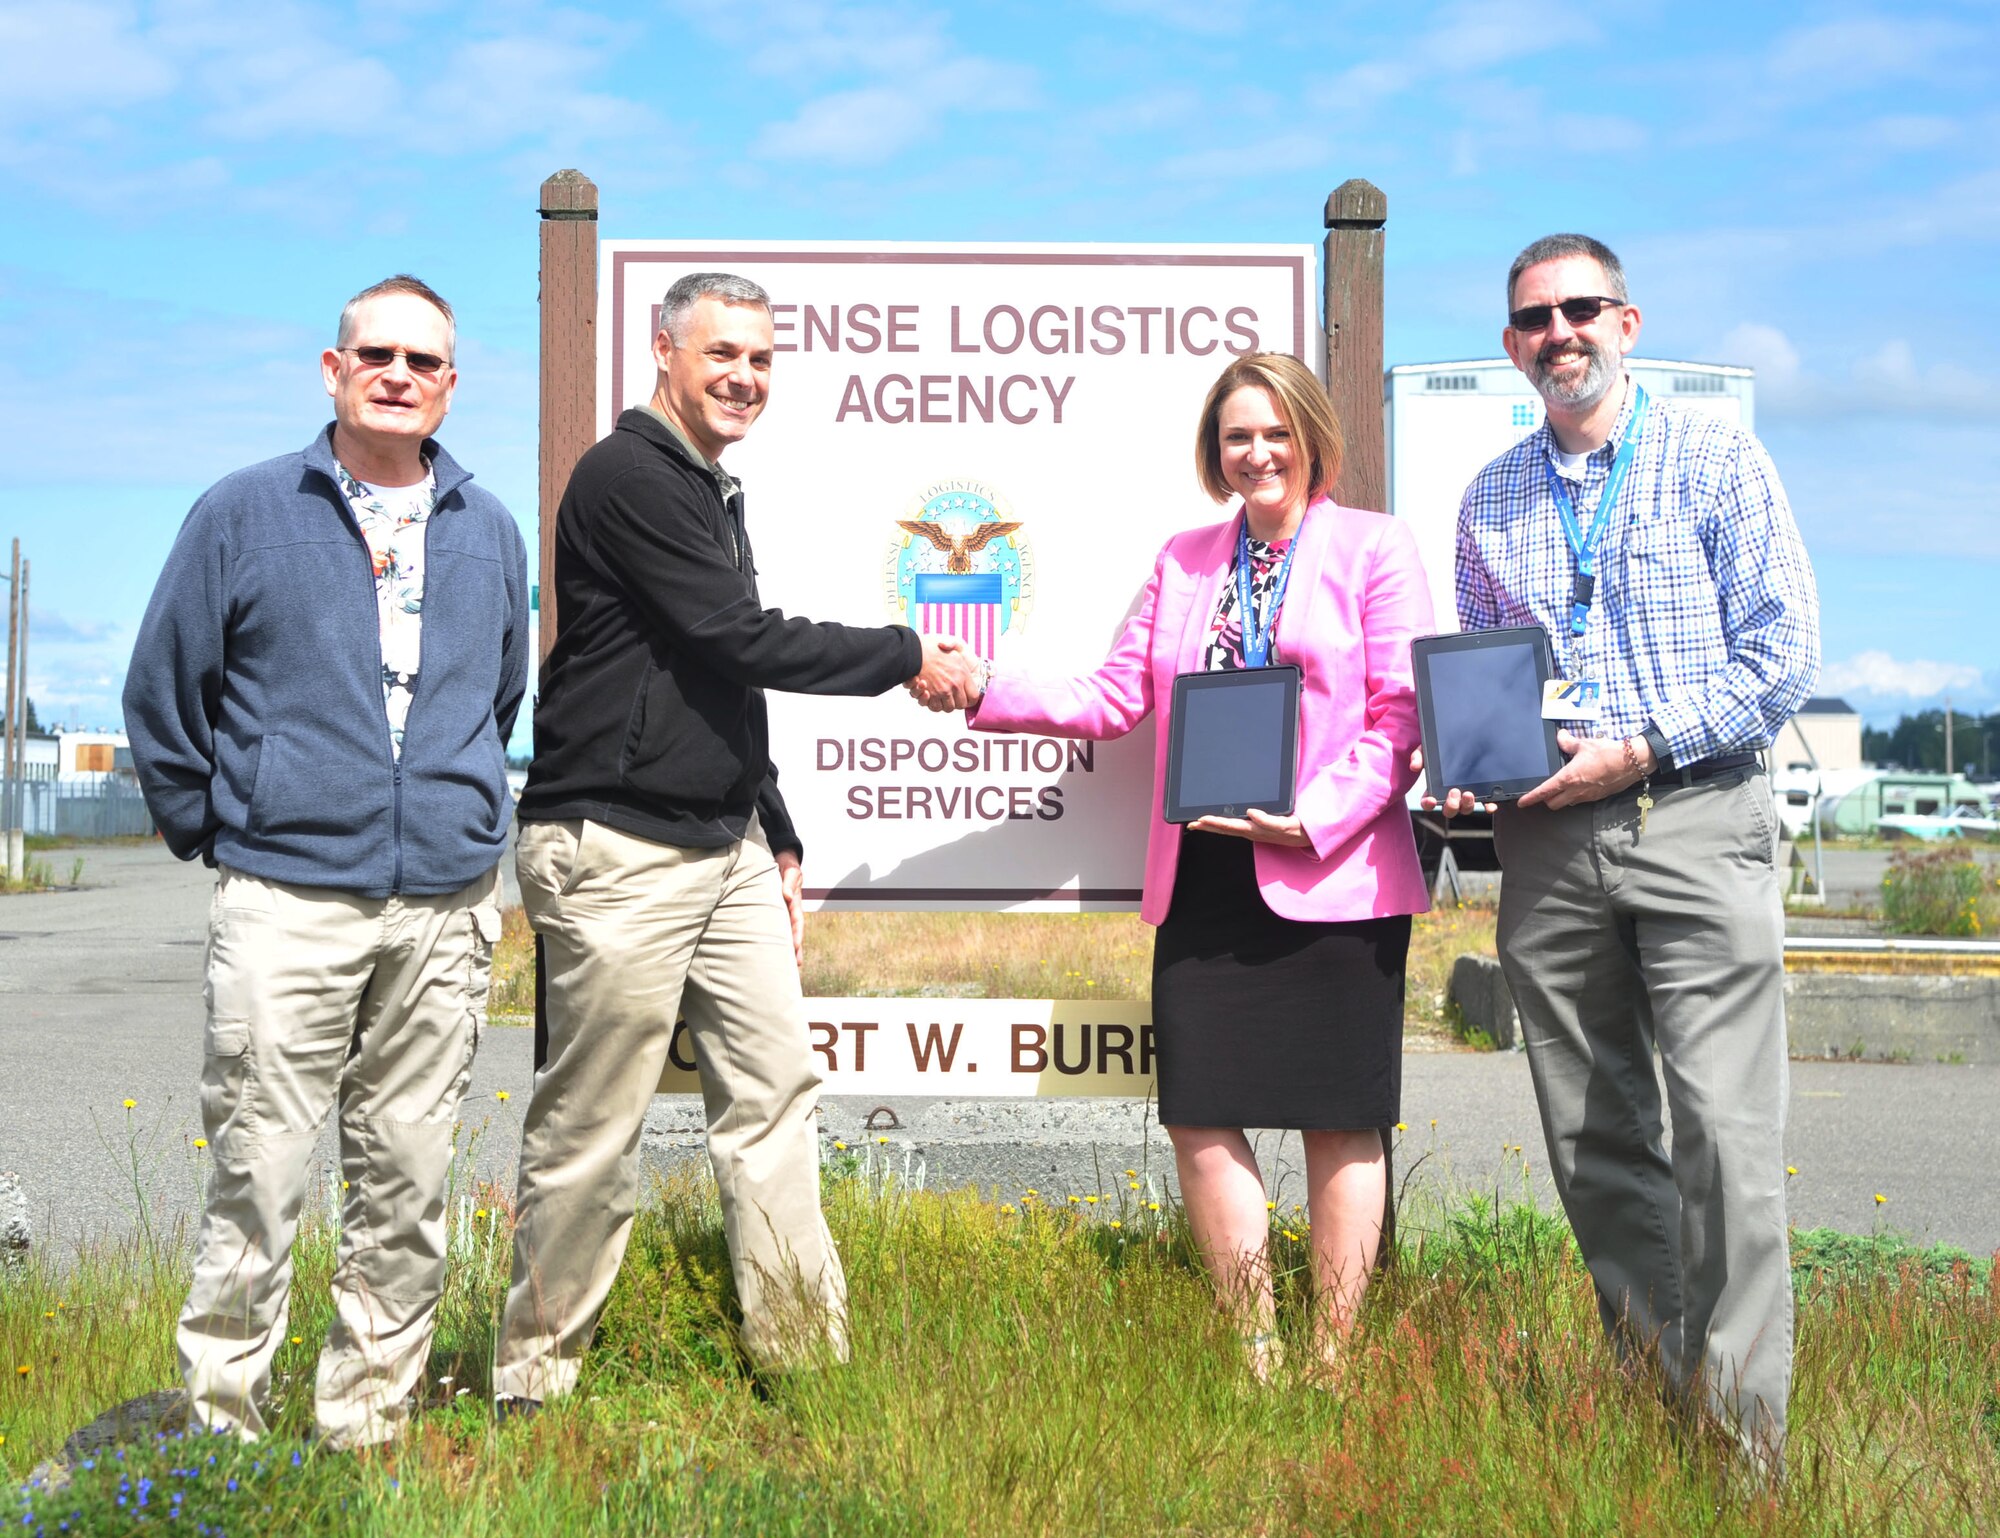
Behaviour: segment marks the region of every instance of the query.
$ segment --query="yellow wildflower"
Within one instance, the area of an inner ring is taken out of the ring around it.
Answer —
[[[1110,1222],[1109,1226],[1114,1229],[1122,1228],[1122,1221],[1114,1219]]]
[[[505,1102],[510,1099],[510,1095],[508,1091],[503,1089],[495,1091],[495,1099],[500,1102]]]
[[[1785,1171],[1788,1177],[1795,1176],[1799,1173],[1795,1165],[1787,1165]]]
[[[1094,1205],[1098,1204],[1100,1198],[1095,1195],[1092,1195],[1085,1198],[1087,1204]]]
[[[135,1099],[128,1097],[122,1101],[123,1108],[130,1110],[135,1108],[137,1103]]]
[[[1400,1121],[1394,1125],[1397,1132],[1404,1132],[1408,1130],[1406,1123]]]
[[[193,1140],[192,1146],[197,1150],[202,1150],[209,1146],[207,1139],[198,1137]]]
[[[845,1151],[847,1148],[846,1142],[836,1139],[833,1145],[836,1151]]]
[[[1888,1199],[1884,1194],[1877,1192],[1874,1196],[1874,1200],[1877,1205],[1886,1204]]]

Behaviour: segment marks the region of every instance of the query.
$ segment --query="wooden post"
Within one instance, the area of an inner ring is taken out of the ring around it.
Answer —
[[[1378,511],[1389,510],[1383,399],[1384,379],[1383,325],[1385,193],[1364,179],[1349,179],[1329,195],[1325,207],[1324,292],[1326,383],[1345,436],[1346,458],[1335,499],[1344,505]]]
[[[565,168],[546,179],[540,189],[540,399],[538,556],[539,610],[539,655],[545,659],[554,642],[557,620],[554,569],[557,510],[571,472],[583,452],[595,442],[598,187],[579,171]]]
[[[574,465],[596,438],[598,199],[597,185],[579,171],[565,168],[546,179],[540,189],[540,390],[538,556],[539,619],[538,657],[545,661],[556,637],[555,535],[559,505]],[[536,936],[533,1061],[538,1072],[548,1055],[544,943]]]

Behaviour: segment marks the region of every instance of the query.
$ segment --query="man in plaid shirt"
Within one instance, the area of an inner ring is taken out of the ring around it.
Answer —
[[[1714,1416],[1763,1470],[1780,1469],[1793,1347],[1782,1137],[1788,1096],[1780,899],[1772,796],[1757,756],[1809,694],[1819,669],[1815,581],[1775,468],[1749,432],[1667,400],[1649,400],[1621,366],[1642,327],[1617,256],[1594,238],[1561,233],[1530,244],[1509,270],[1506,351],[1546,401],[1547,422],[1477,475],[1460,506],[1456,572],[1458,618],[1465,629],[1540,624],[1549,632],[1562,676],[1601,684],[1599,713],[1562,724],[1567,767],[1493,818],[1504,875],[1497,933],[1501,963],[1520,1014],[1558,1190],[1592,1273],[1605,1326],[1627,1359],[1659,1363],[1674,1401],[1694,1416]],[[1655,1047],[1664,1073],[1674,1149],[1665,1153]],[[1446,812],[1469,809],[1472,797],[1452,790]]]

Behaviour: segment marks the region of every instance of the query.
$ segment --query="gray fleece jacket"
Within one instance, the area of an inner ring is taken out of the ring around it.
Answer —
[[[367,544],[336,481],[330,425],[304,450],[237,471],[203,494],[186,518],[152,596],[128,672],[123,699],[134,762],[151,812],[172,852],[273,880],[338,889],[369,897],[448,894],[492,869],[503,851],[513,806],[505,779],[505,745],[524,693],[528,663],[528,595],[524,541],[507,509],[432,441],[425,443],[438,494],[426,537],[421,666],[399,763],[393,751],[384,706],[376,589]]]

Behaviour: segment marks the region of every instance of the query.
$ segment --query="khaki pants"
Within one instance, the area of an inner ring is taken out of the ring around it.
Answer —
[[[1783,1445],[1792,1364],[1793,1313],[1784,1186],[1788,1067],[1783,1001],[1782,904],[1772,863],[1775,832],[1767,778],[1747,770],[1683,787],[1662,776],[1642,835],[1633,791],[1556,811],[1502,807],[1494,822],[1503,875],[1497,942],[1504,974],[1519,1010],[1557,1188],[1596,1286],[1604,1323],[1621,1349],[1642,1359],[1655,1351],[1674,1389],[1730,1426],[1752,1456],[1775,1467]],[[1656,1046],[1671,1114],[1672,1155],[1664,1151]]]
[[[624,1253],[639,1194],[641,1124],[664,1067],[674,1024],[685,1015],[703,1088],[709,1140],[742,1315],[744,1348],[758,1364],[777,1365],[822,1342],[845,1355],[845,1282],[819,1203],[815,1116],[819,1087],[777,867],[754,819],[744,840],[723,849],[688,849],[637,838],[592,821],[522,824],[516,857],[524,904],[543,945],[549,1051],[526,1115],[520,1168],[514,1272],[496,1352],[495,1397],[546,1400],[569,1392]]]
[[[267,1431],[262,1406],[287,1310],[293,1243],[318,1134],[337,1103],[344,1197],[333,1289],[335,1316],[319,1360],[315,1408],[320,1430],[333,1446],[363,1446],[395,1435],[427,1358],[445,1265],[445,1192],[454,1123],[469,1074],[487,997],[493,943],[500,931],[497,870],[448,896],[375,899],[264,880],[223,868],[211,909],[206,990],[209,1009],[200,1105],[213,1167],[190,1293],[176,1332],[180,1362],[196,1423],[253,1438]]]

